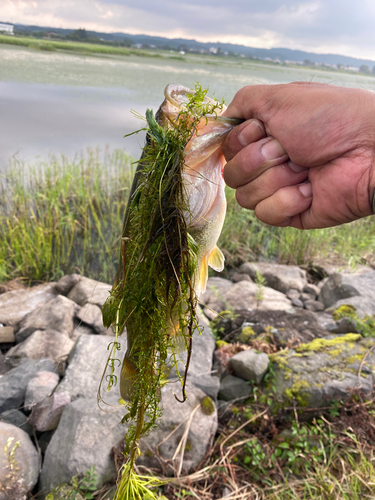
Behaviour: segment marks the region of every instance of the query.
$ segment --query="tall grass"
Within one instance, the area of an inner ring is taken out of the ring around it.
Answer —
[[[112,282],[116,271],[119,243],[124,212],[133,174],[132,159],[121,150],[101,155],[96,151],[91,151],[85,156],[78,156],[71,161],[64,157],[52,157],[50,161],[31,166],[13,160],[0,185],[0,281],[21,277],[30,280],[52,280],[71,272],[78,272],[93,278]],[[225,253],[227,267],[233,267],[245,261],[262,259],[291,264],[312,264],[325,260],[341,265],[375,264],[375,218],[371,217],[349,224],[334,228],[310,231],[301,231],[290,228],[274,228],[259,222],[252,212],[240,208],[236,203],[234,191],[227,189],[228,211],[219,244]]]
[[[5,175],[1,190],[0,205],[0,281],[21,277],[31,280],[51,280],[56,279],[67,273],[78,272],[94,278],[111,282],[115,274],[122,222],[132,176],[131,158],[121,150],[117,150],[110,154],[106,154],[101,158],[97,151],[91,151],[85,156],[77,157],[70,162],[64,157],[52,157],[48,163],[41,163],[34,167],[28,166],[14,160]]]

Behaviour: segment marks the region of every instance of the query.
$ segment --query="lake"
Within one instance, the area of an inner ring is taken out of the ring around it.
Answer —
[[[375,80],[371,77],[301,68],[278,67],[237,58],[223,60],[212,56],[185,55],[180,59],[167,54],[162,58],[154,57],[83,55],[60,52],[43,52],[21,47],[0,45],[0,171],[5,169],[12,155],[31,163],[36,158],[47,159],[49,154],[63,154],[71,156],[88,148],[124,148],[134,157],[139,157],[144,138],[142,134],[124,139],[124,135],[143,127],[143,122],[134,116],[132,110],[144,116],[146,108],[157,109],[163,98],[163,90],[168,83],[175,82],[191,87],[197,81],[218,98],[224,97],[228,104],[238,89],[248,84],[267,83],[285,83],[293,81],[314,81],[373,90]]]

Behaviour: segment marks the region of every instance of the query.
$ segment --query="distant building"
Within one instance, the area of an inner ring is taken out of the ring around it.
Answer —
[[[14,35],[13,28],[14,28],[13,25],[10,24],[0,23],[0,33],[11,35]]]

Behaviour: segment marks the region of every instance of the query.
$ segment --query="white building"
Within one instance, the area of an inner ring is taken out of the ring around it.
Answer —
[[[13,29],[13,25],[10,24],[0,23],[0,33],[11,35],[13,35],[14,34]]]

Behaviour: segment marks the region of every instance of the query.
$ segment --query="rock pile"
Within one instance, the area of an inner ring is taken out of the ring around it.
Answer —
[[[200,319],[202,334],[194,336],[192,360],[188,377],[188,401],[181,406],[172,395],[180,386],[172,383],[162,389],[164,415],[158,428],[141,442],[142,456],[139,463],[151,467],[159,467],[168,475],[181,468],[186,471],[197,467],[211,445],[217,429],[217,408],[239,398],[249,398],[257,385],[265,391],[272,389],[274,408],[319,408],[360,393],[364,397],[372,397],[375,371],[375,354],[370,350],[375,344],[375,332],[362,331],[360,318],[375,315],[375,271],[364,268],[353,274],[329,271],[324,279],[312,283],[308,272],[298,267],[264,263],[245,263],[228,278],[210,278],[202,300],[203,312]],[[46,493],[54,487],[95,465],[100,485],[116,474],[111,450],[119,444],[127,430],[119,423],[123,415],[117,388],[109,393],[102,388],[103,412],[97,406],[97,391],[108,356],[107,348],[113,334],[102,325],[101,309],[111,287],[78,275],[69,275],[54,283],[8,291],[4,286],[0,298],[0,446],[5,458],[0,463],[0,500],[23,495],[30,490]],[[332,312],[344,305],[354,306],[358,316],[353,315],[354,308],[340,308],[349,314],[333,317]],[[126,350],[126,339],[121,339],[121,352]],[[176,373],[171,369],[170,382],[176,381]],[[217,343],[211,333],[210,325],[214,329]],[[187,439],[183,429],[189,424]],[[183,373],[183,363],[178,369]]]

